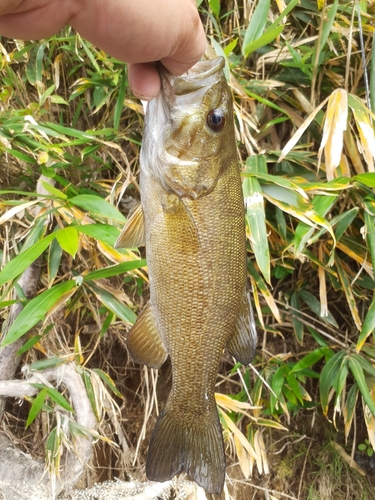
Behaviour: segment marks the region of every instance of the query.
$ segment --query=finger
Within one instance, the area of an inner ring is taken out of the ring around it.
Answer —
[[[160,77],[157,69],[153,63],[136,63],[128,65],[128,73],[129,85],[134,95],[143,100],[150,100],[157,96],[160,90],[161,83],[160,82]]]

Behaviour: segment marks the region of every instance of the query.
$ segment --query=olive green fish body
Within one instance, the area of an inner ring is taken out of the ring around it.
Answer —
[[[222,70],[223,60],[219,59],[198,63],[186,77],[163,77],[163,92],[149,107],[141,156],[141,198],[150,286],[150,302],[130,332],[127,346],[135,360],[158,368],[169,354],[172,366],[172,389],[166,406],[158,421],[151,440],[146,467],[147,477],[163,482],[183,470],[210,493],[221,493],[225,477],[225,459],[220,425],[214,395],[214,389],[220,360],[226,347],[240,362],[249,363],[255,351],[256,336],[250,303],[246,291],[246,253],[244,207],[234,132],[231,96]]]

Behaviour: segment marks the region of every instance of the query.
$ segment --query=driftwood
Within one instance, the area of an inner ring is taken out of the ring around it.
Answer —
[[[24,342],[22,338],[0,349],[0,382],[6,380],[13,379],[20,362],[20,356],[16,356],[18,351]],[[22,289],[27,299],[31,299],[36,295],[40,271],[40,258],[25,270],[18,283]],[[5,337],[6,332],[19,314],[23,308],[22,304],[19,302],[12,306],[9,317],[7,322],[7,326],[4,330],[3,337]],[[0,397],[0,422],[1,422],[5,407],[6,400]],[[0,334],[0,341],[2,337]]]
[[[0,435],[0,491],[6,500],[26,499],[49,500],[65,488],[73,486],[79,479],[91,455],[92,437],[77,437],[74,442],[74,450],[65,452],[62,462],[62,469],[59,480],[54,485],[46,471],[44,464],[17,450],[4,435]],[[30,384],[35,383],[43,383],[47,385],[53,380],[65,385],[70,394],[76,416],[76,421],[89,429],[95,429],[96,422],[82,378],[77,372],[74,363],[69,363],[56,368],[32,373],[30,378],[26,380],[12,380],[0,382],[0,396],[21,398],[34,395],[38,390]]]

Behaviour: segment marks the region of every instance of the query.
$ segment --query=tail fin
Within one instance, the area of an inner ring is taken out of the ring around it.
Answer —
[[[220,494],[224,486],[225,474],[225,459],[223,441],[220,423],[217,412],[213,409],[208,422],[197,421],[189,422],[174,419],[173,410],[165,409],[160,416],[152,435],[147,458],[146,471],[148,479],[162,482],[170,479],[178,473],[184,471],[209,493]]]

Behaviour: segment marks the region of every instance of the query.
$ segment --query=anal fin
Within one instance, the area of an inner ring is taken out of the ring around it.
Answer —
[[[165,361],[168,355],[160,335],[153,315],[151,306],[149,302],[144,309],[131,329],[127,341],[127,345],[134,362],[147,365],[152,368],[159,368]]]
[[[245,291],[242,302],[239,316],[237,320],[234,333],[232,337],[228,342],[226,347],[230,354],[234,356],[238,361],[247,366],[252,360],[255,354],[257,339],[257,334],[253,311],[249,295]]]
[[[143,208],[140,204],[135,211],[131,215],[128,219],[120,235],[115,243],[115,248],[133,248],[143,246],[145,245],[145,236],[144,217]]]

